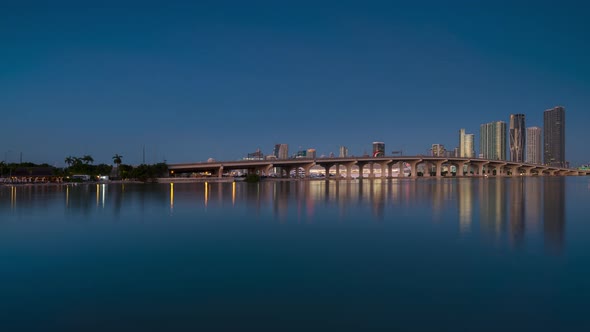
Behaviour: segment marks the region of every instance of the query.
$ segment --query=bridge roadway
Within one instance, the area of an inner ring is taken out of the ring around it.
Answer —
[[[309,177],[311,168],[317,165],[323,167],[328,175],[331,168],[336,166],[337,178],[341,175],[341,166],[346,167],[346,178],[352,178],[352,169],[354,165],[359,168],[359,174],[363,174],[364,166],[369,165],[369,177],[374,177],[374,165],[379,165],[382,178],[394,176],[392,170],[394,165],[407,165],[401,169],[410,167],[410,178],[416,178],[418,174],[418,165],[422,164],[432,172],[425,172],[424,177],[442,177],[443,166],[455,166],[457,170],[461,170],[459,176],[546,176],[573,176],[590,175],[590,171],[513,162],[509,161],[468,158],[452,158],[421,156],[393,156],[389,157],[346,157],[306,159],[280,159],[200,162],[193,163],[173,164],[168,165],[170,176],[175,176],[185,173],[208,172],[222,178],[223,173],[232,170],[245,170],[249,173],[254,173],[267,176],[272,168],[278,168],[282,177],[289,177],[291,171],[303,171],[302,176]],[[397,177],[404,177],[404,171],[399,171]],[[446,176],[454,176],[449,171]]]

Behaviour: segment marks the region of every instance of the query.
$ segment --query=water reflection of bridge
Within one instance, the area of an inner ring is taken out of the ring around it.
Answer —
[[[332,221],[354,223],[370,222],[415,224],[432,222],[466,235],[479,233],[494,240],[501,240],[518,249],[530,242],[540,241],[551,252],[562,253],[566,239],[566,183],[583,179],[567,179],[563,177],[509,178],[485,178],[435,179],[416,181],[405,179],[389,179],[326,181],[263,181],[255,184],[211,182],[146,186],[139,185],[113,184],[65,186],[20,186],[0,187],[0,212],[47,211],[61,207],[65,209],[65,218],[80,216],[90,220],[96,213],[111,214],[114,219],[124,217],[127,209],[138,209],[141,218],[149,218],[165,210],[170,215],[193,215],[202,208],[235,217],[284,223],[312,223]]]
[[[300,159],[268,160],[222,161],[175,164],[169,165],[170,175],[175,176],[188,173],[208,172],[221,178],[225,173],[235,170],[245,170],[249,173],[256,173],[262,175],[269,175],[272,169],[278,169],[279,176],[288,177],[293,171],[304,177],[309,177],[311,168],[315,166],[323,167],[327,176],[334,167],[336,178],[342,178],[344,173],[346,178],[352,178],[353,170],[357,170],[361,177],[367,165],[369,169],[368,177],[373,178],[378,169],[381,178],[389,178],[394,177],[394,165],[397,169],[397,177],[405,177],[404,169],[409,170],[410,177],[477,176],[547,176],[590,175],[590,171],[586,170],[571,169],[498,160],[459,158],[451,158],[416,156],[395,157],[367,157]],[[447,171],[445,175],[444,169],[450,170],[454,166],[455,172]]]

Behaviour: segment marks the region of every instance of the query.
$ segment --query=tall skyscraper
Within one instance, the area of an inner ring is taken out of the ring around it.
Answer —
[[[385,143],[383,142],[373,142],[373,157],[383,157],[385,154]]]
[[[525,114],[511,114],[510,117],[509,142],[510,154],[510,160],[514,162],[524,162],[525,150]]]
[[[558,106],[544,111],[544,133],[543,137],[544,145],[544,164],[552,166],[565,167],[566,165],[565,152],[565,111],[564,107]]]
[[[542,164],[542,143],[541,139],[542,133],[542,129],[539,127],[528,127],[526,133],[526,163],[535,164]]]
[[[344,146],[340,146],[339,153],[339,157],[348,157],[348,148]]]
[[[475,148],[474,150],[475,142],[475,135],[473,134],[466,134],[465,137],[465,151],[466,153],[464,157],[467,158],[474,158],[475,156]]]
[[[277,159],[288,159],[288,144],[276,144],[274,149],[273,152],[273,153]]]
[[[472,158],[475,156],[474,145],[474,134],[467,134],[465,133],[465,129],[460,129],[459,134],[459,153],[458,157],[467,158]]]
[[[494,160],[506,160],[506,123],[502,121],[498,121],[480,125],[480,151],[483,158]]]

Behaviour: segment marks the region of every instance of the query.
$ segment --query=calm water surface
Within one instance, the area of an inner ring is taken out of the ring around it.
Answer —
[[[590,331],[590,179],[585,177],[547,178],[376,180],[233,183],[158,184],[154,185],[126,184],[0,187],[0,331],[406,331]]]

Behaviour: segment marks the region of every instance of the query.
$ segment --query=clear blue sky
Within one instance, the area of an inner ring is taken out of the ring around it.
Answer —
[[[276,143],[288,143],[292,153],[299,148],[316,148],[319,154],[337,153],[340,145],[347,146],[351,154],[359,155],[371,149],[371,141],[385,141],[387,151],[403,149],[405,154],[424,154],[433,142],[453,148],[458,144],[458,129],[465,128],[478,139],[480,123],[501,120],[508,122],[510,113],[526,113],[527,126],[542,126],[543,110],[561,104],[567,109],[567,159],[574,164],[590,162],[590,150],[587,137],[590,118],[590,21],[586,15],[590,6],[584,2],[552,1],[421,1],[419,6],[410,1],[241,1],[149,2],[93,2],[92,7],[82,1],[15,4],[2,1],[0,8],[0,160],[17,161],[22,151],[23,160],[63,165],[65,156],[91,154],[97,163],[111,163],[114,153],[122,154],[124,163],[136,164],[142,161],[142,146],[146,151],[146,162],[186,162],[213,159],[238,159],[259,148],[268,155]]]

